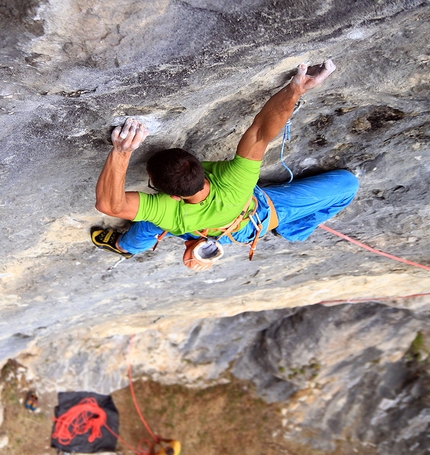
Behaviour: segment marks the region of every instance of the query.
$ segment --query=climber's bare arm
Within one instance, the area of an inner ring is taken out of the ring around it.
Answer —
[[[137,213],[139,205],[139,194],[136,192],[125,192],[125,180],[130,158],[133,151],[138,148],[147,136],[149,132],[142,124],[135,120],[128,118],[122,128],[119,126],[114,129],[112,133],[112,139],[113,147],[107,159],[103,169],[99,177],[96,188],[96,209],[108,215],[129,220],[133,220]]]
[[[306,64],[299,65],[297,73],[286,87],[281,90],[271,97],[254,119],[253,123],[249,129],[245,132],[240,141],[237,148],[237,154],[245,158],[258,161],[262,160],[264,154],[268,145],[280,132],[292,114],[296,103],[304,93],[322,82],[337,68],[331,60],[327,60],[323,64],[313,66],[308,68]]]

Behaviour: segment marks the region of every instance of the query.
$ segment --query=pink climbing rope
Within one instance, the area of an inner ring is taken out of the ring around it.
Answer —
[[[371,252],[400,262],[420,268],[425,270],[430,271],[430,267],[404,259],[398,257],[375,249],[356,240],[337,231],[326,226],[327,225],[320,224],[319,227],[335,235],[356,245]]]
[[[408,295],[394,296],[377,297],[357,298],[344,299],[328,300],[321,301],[316,304],[320,305],[331,306],[331,304],[354,303],[367,302],[380,301],[389,300],[404,299],[421,297],[430,296],[430,292],[425,293],[421,293]]]

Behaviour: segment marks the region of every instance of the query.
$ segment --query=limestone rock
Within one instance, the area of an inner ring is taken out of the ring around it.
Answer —
[[[429,236],[428,56],[429,4],[420,0],[333,2],[303,0],[295,3],[269,0],[211,1],[174,1],[14,0],[0,5],[0,115],[2,119],[0,157],[1,282],[0,363],[18,356],[49,389],[81,387],[103,391],[122,387],[127,382],[125,358],[131,333],[138,348],[131,356],[138,376],[198,386],[224,380],[223,373],[233,362],[236,374],[254,381],[266,399],[291,400],[286,415],[297,405],[292,434],[321,420],[321,431],[375,443],[382,453],[419,453],[427,420],[424,373],[415,376],[404,356],[429,308],[429,272],[374,255],[318,230],[305,242],[292,244],[269,234],[261,240],[253,261],[248,262],[246,247],[231,246],[218,266],[206,274],[196,274],[181,265],[183,242],[169,238],[154,252],[142,253],[110,270],[117,258],[94,248],[88,236],[91,225],[127,227],[122,221],[103,216],[94,209],[94,188],[109,148],[110,129],[128,116],[139,116],[149,127],[151,136],[134,155],[126,182],[129,189],[147,191],[145,164],[152,151],[174,146],[187,148],[205,161],[232,158],[239,139],[267,98],[285,84],[303,59],[318,62],[331,57],[338,68],[325,85],[305,95],[306,105],[293,117],[291,138],[285,157],[296,178],[330,169],[345,168],[357,175],[362,185],[354,203],[330,222],[330,226],[378,249],[428,266]],[[279,160],[281,136],[271,146],[262,164],[261,185],[289,179]],[[316,308],[314,321],[307,306],[321,302],[368,301],[390,297],[388,309],[369,305],[361,310]],[[331,448],[330,438],[320,437],[320,448]],[[337,331],[336,321],[343,330],[333,339],[325,329]],[[372,407],[370,389],[378,387]],[[366,329],[375,339],[359,336]],[[342,388],[351,377],[359,382]],[[372,420],[381,430],[371,430]],[[242,334],[232,340],[229,332]],[[320,390],[315,378],[326,385]]]

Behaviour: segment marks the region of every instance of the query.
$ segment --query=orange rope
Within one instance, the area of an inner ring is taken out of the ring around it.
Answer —
[[[94,442],[95,439],[102,437],[101,428],[104,426],[109,432],[126,446],[126,447],[137,455],[150,455],[151,451],[140,447],[143,442],[149,447],[153,446],[145,439],[141,439],[138,444],[138,450],[136,450],[114,432],[107,424],[107,419],[105,411],[100,407],[95,399],[91,398],[86,398],[59,417],[53,419],[55,422],[55,428],[52,437],[64,445],[68,445],[76,436],[85,434],[91,430],[91,434],[87,437],[89,442]],[[131,364],[128,362],[128,373],[130,389],[134,405],[141,420],[156,445],[162,439],[153,433],[143,416],[138,406],[133,386]],[[129,342],[129,355],[131,352],[133,335]]]
[[[136,450],[131,446],[124,440],[118,435],[117,435],[106,425],[107,430],[120,441],[130,450],[136,454],[137,455],[150,455],[150,453],[148,450],[144,449],[141,449],[138,445],[138,450]]]
[[[135,395],[132,379],[132,374],[131,365],[129,361],[128,366],[128,372],[130,389],[134,405],[137,412],[143,424],[154,441],[156,443],[160,442],[160,438],[155,435],[150,428],[143,416],[139,408]],[[133,334],[130,338],[129,345],[129,354],[131,354],[132,342],[134,336]]]
[[[94,440],[102,436],[101,427],[106,425],[106,413],[98,405],[94,398],[84,398],[78,405],[74,406],[58,418],[54,419],[55,423],[55,430],[53,433],[52,437],[59,440],[60,443],[67,446],[76,436],[84,434],[91,430],[91,433],[88,438],[88,442],[94,442]]]
[[[76,436],[82,435],[92,431],[87,440],[91,443],[102,436],[101,428],[104,427],[116,438],[137,455],[149,455],[150,451],[140,449],[136,450],[114,432],[107,424],[107,419],[106,412],[100,407],[95,399],[91,397],[83,399],[76,405],[72,407],[58,418],[54,418],[55,426],[52,438],[57,439],[61,445],[69,445]]]
[[[330,228],[320,223],[319,227],[335,235],[371,252],[381,255],[400,262],[430,271],[430,267],[417,263],[409,261],[381,251],[377,250],[362,243],[337,231]]]

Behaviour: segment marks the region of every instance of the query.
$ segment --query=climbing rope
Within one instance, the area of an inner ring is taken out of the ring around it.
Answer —
[[[133,402],[136,410],[139,416],[141,421],[147,430],[153,440],[155,444],[159,442],[160,442],[160,438],[155,435],[150,428],[143,416],[138,406],[134,390],[132,378],[132,375],[131,364],[129,360],[128,365],[128,372],[130,392],[131,392]],[[132,340],[134,336],[133,334],[130,338],[129,343],[129,357],[131,354],[132,344]]]
[[[142,442],[148,447],[152,448],[163,439],[154,434],[140,411],[137,401],[133,385],[131,365],[129,360],[128,369],[129,385],[133,403],[141,421],[152,438],[153,444],[146,439],[141,439],[138,443],[137,449],[134,448],[113,431],[107,424],[107,418],[106,413],[98,404],[94,398],[86,398],[81,401],[59,417],[53,419],[55,423],[54,429],[52,437],[57,440],[63,445],[69,445],[75,437],[89,433],[88,440],[90,443],[102,437],[102,427],[106,428],[111,434],[125,445],[130,450],[137,455],[150,455],[152,449],[141,448]],[[131,352],[133,336],[131,336],[129,342],[129,356]]]
[[[284,150],[286,141],[290,141],[291,137],[291,119],[298,110],[302,107],[305,102],[303,100],[299,100],[296,105],[291,116],[291,117],[286,123],[284,130],[281,148],[280,155],[280,161],[284,168],[288,171],[290,175],[290,180],[286,183],[291,183],[294,177],[293,173],[289,167],[286,164],[284,160]]]
[[[106,428],[112,435],[126,446],[137,455],[150,455],[150,452],[146,450],[136,450],[125,441],[110,428],[107,424],[107,418],[106,413],[98,404],[94,397],[82,399],[78,404],[72,407],[66,412],[59,417],[53,419],[55,424],[52,438],[57,439],[61,445],[69,445],[77,436],[87,434],[85,433],[90,432],[87,440],[91,443],[97,439],[102,437],[102,427]]]
[[[53,438],[58,440],[62,445],[69,445],[76,436],[84,434],[90,431],[92,432],[88,437],[88,442],[93,442],[102,436],[101,427],[106,426],[107,419],[105,411],[101,409],[94,398],[84,398],[79,404],[74,406],[55,420],[55,429],[52,435]]]
[[[380,301],[389,300],[404,299],[421,297],[430,296],[430,292],[425,292],[427,293],[422,293],[407,295],[396,296],[380,297],[353,298],[345,300],[346,299],[327,300],[316,303],[321,305],[326,306],[336,305],[344,303],[356,303],[365,302]]]
[[[288,167],[284,161],[284,152],[285,142],[290,140],[290,135],[291,137],[290,130],[291,120],[288,120],[285,126],[282,142],[280,156],[280,162],[289,173],[290,175],[290,180],[286,183],[291,183],[294,177],[293,173],[289,167]]]
[[[320,224],[319,227],[335,235],[356,245],[373,253],[381,255],[400,262],[430,271],[430,267],[421,264],[406,260],[390,254],[382,252],[360,242],[337,231],[328,227],[323,224]]]
[[[322,224],[319,227],[350,242],[373,253],[381,255],[397,261],[405,263],[425,270],[430,271],[430,267],[410,261],[406,260],[384,252],[377,250],[328,227]],[[285,126],[281,148],[280,156],[280,160],[283,166],[287,169],[290,174],[290,180],[286,183],[291,183],[293,179],[293,174],[289,167],[285,164],[284,159],[284,153],[285,143],[291,139],[291,119],[297,111],[301,108],[305,101],[299,100],[294,109],[290,119],[287,122]]]

